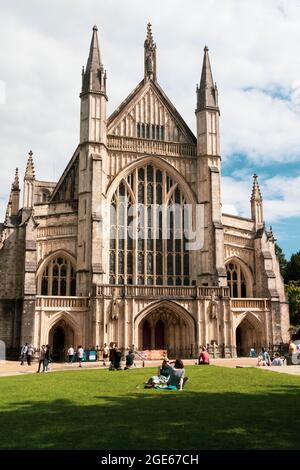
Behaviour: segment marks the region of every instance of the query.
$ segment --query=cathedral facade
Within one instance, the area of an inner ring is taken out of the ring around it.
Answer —
[[[197,352],[200,345],[213,345],[219,356],[249,355],[249,349],[288,341],[289,313],[275,248],[272,230],[266,230],[263,217],[263,201],[256,174],[254,178],[248,219],[222,213],[220,185],[221,173],[218,91],[213,80],[208,50],[205,46],[201,76],[196,95],[196,137],[158,84],[156,65],[156,47],[149,23],[144,49],[144,78],[112,114],[107,116],[108,87],[99,47],[97,27],[94,27],[87,65],[82,72],[80,131],[79,143],[58,182],[40,181],[35,173],[33,154],[30,150],[24,178],[23,205],[20,209],[20,189],[18,169],[12,185],[4,223],[0,227],[0,338],[11,352],[26,341],[37,347],[47,343],[61,357],[69,346],[82,344],[85,349],[115,342],[121,349],[134,345],[137,350],[168,349],[170,355],[189,357]],[[189,235],[192,230],[194,243]]]

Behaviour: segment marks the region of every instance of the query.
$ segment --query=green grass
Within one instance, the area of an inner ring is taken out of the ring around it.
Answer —
[[[143,388],[143,383],[156,369],[140,369],[129,371],[83,370],[0,378],[0,449],[131,449],[135,450],[224,449],[300,449],[300,415],[299,411],[300,377],[254,369],[231,369],[211,366],[207,367],[190,366],[185,369],[189,380],[184,391],[160,391]]]

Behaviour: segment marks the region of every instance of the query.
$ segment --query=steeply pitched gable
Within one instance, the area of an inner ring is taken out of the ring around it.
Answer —
[[[162,129],[158,140],[174,142],[196,143],[195,136],[157,82],[150,80],[142,80],[139,84],[133,91],[121,104],[108,119],[108,134],[118,135],[126,137],[149,138],[157,141],[157,128]]]

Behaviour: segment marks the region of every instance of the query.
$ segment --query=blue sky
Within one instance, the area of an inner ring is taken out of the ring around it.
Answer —
[[[208,44],[214,78],[218,84],[221,115],[221,147],[223,163],[222,191],[224,212],[239,214],[246,217],[250,215],[250,198],[253,172],[258,174],[265,203],[265,223],[272,226],[280,244],[288,256],[299,249],[300,205],[300,64],[299,56],[300,32],[300,2],[295,0],[188,0],[184,3],[179,0],[131,0],[127,2],[120,0],[57,0],[41,2],[37,0],[2,0],[1,6],[0,53],[0,148],[1,152],[0,189],[0,220],[3,218],[14,170],[18,165],[22,177],[26,164],[28,150],[33,149],[38,179],[57,180],[77,145],[79,133],[79,95],[81,80],[81,66],[86,63],[93,24],[98,24],[102,56],[108,75],[109,114],[113,111],[143,77],[143,44],[148,20],[152,21],[154,38],[157,44],[158,81],[191,128],[195,130],[195,87],[200,78],[204,44]]]

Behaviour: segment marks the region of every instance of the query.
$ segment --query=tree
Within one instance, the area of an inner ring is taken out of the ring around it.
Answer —
[[[300,251],[291,256],[290,260],[287,262],[286,267],[284,271],[284,277],[286,284],[290,281],[299,281],[300,279]]]
[[[277,257],[279,262],[281,275],[285,278],[285,272],[287,264],[287,261],[284,253],[281,247],[276,243],[275,244],[275,253]]]
[[[295,326],[299,326],[300,324],[300,281],[290,281],[286,286],[286,290],[288,297],[289,300],[290,318],[291,325]]]

